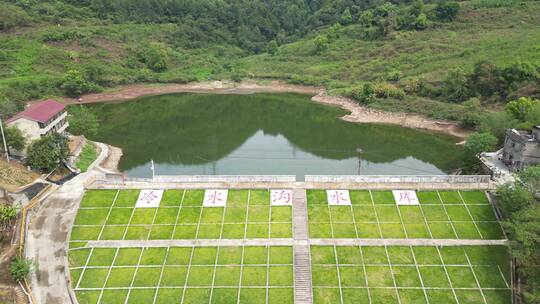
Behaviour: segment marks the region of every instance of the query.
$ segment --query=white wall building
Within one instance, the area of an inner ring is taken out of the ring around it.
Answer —
[[[7,120],[7,127],[16,127],[22,132],[28,144],[46,135],[56,132],[61,134],[65,132],[69,124],[66,120],[67,116],[66,106],[53,100],[48,100],[28,106],[24,111],[19,113]],[[12,151],[16,154],[23,155],[26,151]]]

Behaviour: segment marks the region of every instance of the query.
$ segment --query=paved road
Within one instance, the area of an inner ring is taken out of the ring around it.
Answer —
[[[31,220],[28,226],[25,251],[26,257],[34,260],[37,264],[37,271],[31,278],[31,288],[36,304],[64,304],[71,303],[68,284],[66,279],[69,272],[66,268],[67,262],[67,242],[69,233],[75,217],[78,205],[84,192],[84,184],[88,179],[101,174],[99,167],[94,166],[86,173],[80,174],[60,187],[37,207],[33,210],[34,214],[30,214]],[[98,164],[106,158],[108,151],[106,146],[100,144],[101,152],[94,164]]]

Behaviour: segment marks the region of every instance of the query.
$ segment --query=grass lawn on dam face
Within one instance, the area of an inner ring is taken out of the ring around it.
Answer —
[[[293,213],[292,206],[272,206],[270,190],[229,190],[225,207],[208,207],[205,203],[205,190],[164,190],[157,207],[139,207],[138,202],[142,190],[88,190],[82,199],[71,234],[69,254],[71,285],[80,304],[93,303],[262,303],[294,304]],[[311,246],[309,254],[313,300],[315,304],[404,303],[510,303],[511,291],[510,260],[505,246]],[[397,206],[391,191],[350,190],[350,206],[330,206],[325,190],[307,190],[308,225],[310,239],[366,238],[371,239],[428,239],[499,240],[505,238],[493,209],[483,191],[417,191],[419,206]],[[125,242],[138,241],[149,245],[157,241],[215,240],[289,240],[291,245],[232,245],[135,246]],[[109,245],[92,245],[95,240]],[[121,242],[122,247],[109,242]]]

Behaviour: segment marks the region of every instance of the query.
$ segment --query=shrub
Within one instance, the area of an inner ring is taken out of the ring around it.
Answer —
[[[392,81],[396,81],[400,80],[400,79],[403,75],[403,73],[401,71],[397,70],[393,70],[388,73],[387,80]]]
[[[17,215],[17,211],[14,207],[6,205],[0,204],[0,231],[9,227],[12,221],[16,216]]]
[[[27,278],[33,266],[33,262],[30,260],[19,257],[17,257],[11,262],[10,269],[10,273],[14,281],[19,282],[20,282]]]
[[[30,21],[30,17],[26,13],[26,12],[17,6],[4,3],[0,3],[0,30],[6,30],[18,26],[27,25]]]
[[[353,98],[362,103],[368,104],[372,103],[375,99],[376,95],[375,92],[375,88],[371,83],[367,83],[363,85],[364,86],[354,88],[351,93]]]
[[[425,85],[425,80],[421,78],[413,78],[406,80],[404,84],[404,91],[409,94],[420,93],[423,89]]]
[[[403,99],[406,95],[404,91],[397,87],[391,84],[385,83],[381,84],[377,84],[375,87],[375,95],[380,98],[390,98]]]
[[[443,0],[439,1],[435,9],[436,18],[441,21],[448,22],[453,21],[456,17],[459,11],[459,5],[457,2],[453,1],[452,1]]]

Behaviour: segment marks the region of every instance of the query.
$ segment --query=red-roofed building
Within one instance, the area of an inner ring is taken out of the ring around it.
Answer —
[[[53,132],[64,133],[68,125],[66,120],[67,116],[66,106],[54,100],[48,100],[28,106],[24,111],[22,111],[6,121],[9,127],[15,127],[21,130],[27,141],[27,144],[41,137]]]

